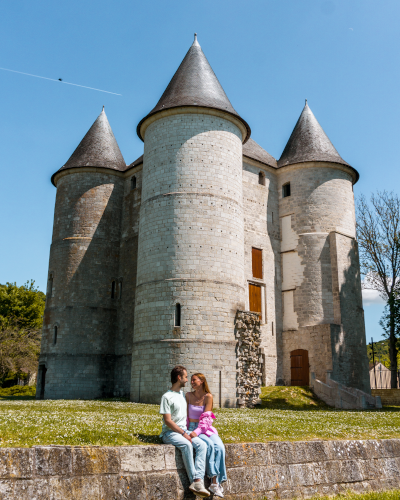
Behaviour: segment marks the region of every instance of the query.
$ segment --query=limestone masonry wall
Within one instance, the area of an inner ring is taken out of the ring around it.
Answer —
[[[48,278],[49,282],[45,308],[37,394],[41,396],[42,370],[47,369],[45,377],[45,398],[92,398],[112,395],[116,360],[114,353],[114,337],[117,326],[118,299],[111,299],[111,284],[113,279],[117,279],[119,272],[120,227],[122,208],[123,180],[107,171],[84,173],[72,171],[58,180]]]
[[[188,491],[188,482],[179,451],[172,446],[155,446],[101,447],[41,446],[30,448],[0,448],[0,498],[6,500],[171,500],[194,499],[194,495]],[[358,492],[400,488],[400,439],[393,440],[282,442],[231,444],[226,445],[226,458],[228,481],[224,484],[226,500],[291,499],[297,497],[306,498],[316,494],[334,494],[350,489]]]
[[[169,385],[168,374],[175,364],[183,364],[190,372],[200,371],[206,375],[218,405],[236,406],[236,370],[234,324],[237,309],[244,310],[244,247],[242,193],[242,147],[240,130],[230,121],[210,114],[177,114],[160,118],[147,127],[145,137],[139,231],[137,278],[132,366],[131,400],[157,403]],[[176,318],[176,304],[180,305],[180,326]]]

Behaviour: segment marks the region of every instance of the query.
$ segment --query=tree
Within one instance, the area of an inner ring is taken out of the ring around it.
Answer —
[[[400,355],[399,351],[400,347],[400,295],[396,293],[394,296],[394,301],[392,309],[394,313],[394,319],[396,343],[397,355],[397,363],[399,363],[399,359]],[[390,309],[388,304],[386,304],[382,317],[379,323],[384,331],[383,336],[388,339],[390,338],[390,326],[391,322]]]
[[[369,203],[363,194],[359,199],[357,205],[357,237],[359,246],[361,271],[364,276],[364,288],[376,289],[387,303],[387,327],[389,346],[389,355],[391,367],[391,388],[397,388],[397,345],[396,330],[398,331],[396,311],[396,298],[400,291],[400,198],[392,192],[383,191],[371,196]]]
[[[17,376],[22,373],[28,374],[37,372],[38,359],[40,352],[40,343],[41,333],[39,329],[20,329],[18,326],[10,324],[0,326],[0,381],[2,386],[5,377],[11,372]]]
[[[15,326],[16,322],[20,328],[26,329],[40,329],[43,322],[43,317],[46,295],[34,286],[34,279],[19,287],[14,283],[7,283],[4,285],[0,285],[0,325],[5,326],[10,325]]]

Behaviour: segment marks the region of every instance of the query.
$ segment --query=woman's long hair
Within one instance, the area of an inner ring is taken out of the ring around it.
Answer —
[[[206,393],[211,394],[211,392],[208,385],[206,378],[203,373],[196,373],[192,375],[192,377],[195,376],[199,378],[202,382],[203,388]]]

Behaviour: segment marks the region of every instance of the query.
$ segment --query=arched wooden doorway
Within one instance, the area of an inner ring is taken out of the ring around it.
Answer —
[[[291,362],[291,386],[309,386],[309,368],[308,351],[306,350],[298,349],[290,352]]]

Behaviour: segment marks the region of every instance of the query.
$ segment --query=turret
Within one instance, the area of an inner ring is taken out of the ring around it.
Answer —
[[[112,131],[103,108],[101,113],[65,165],[52,176],[52,182],[57,188],[52,242],[51,246],[47,292],[39,370],[37,396],[43,398],[92,398],[112,395],[115,363],[114,344],[120,283],[119,274],[119,248],[123,185],[122,172],[127,168]]]
[[[281,247],[283,312],[283,364],[285,383],[293,385],[309,385],[310,373],[325,382],[327,370],[331,374],[331,378],[345,385],[369,392],[368,363],[366,353],[358,251],[356,237],[353,185],[359,178],[357,171],[341,158],[313,114],[307,102],[278,163],[278,187],[280,194]]]
[[[236,311],[245,307],[243,206],[242,199],[242,144],[250,136],[250,128],[232,106],[195,37],[195,40],[156,106],[138,125],[137,132],[144,142],[135,315],[132,364],[131,400],[155,404],[170,384],[169,373],[172,367],[178,364],[186,366],[189,372],[203,372],[210,382],[216,405],[236,406],[236,366],[234,324]]]

